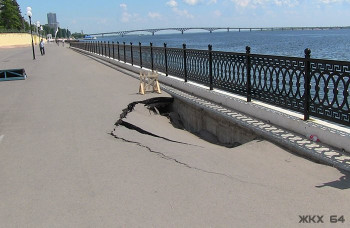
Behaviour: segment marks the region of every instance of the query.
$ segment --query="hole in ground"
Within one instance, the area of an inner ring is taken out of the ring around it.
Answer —
[[[161,97],[156,100],[149,101],[145,101],[147,107],[155,113],[167,117],[175,128],[189,131],[207,142],[229,148],[233,148],[254,140],[258,139],[257,135],[217,115],[208,112],[192,104],[172,98],[163,98]]]

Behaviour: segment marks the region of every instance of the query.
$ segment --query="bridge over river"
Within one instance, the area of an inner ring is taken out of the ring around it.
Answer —
[[[133,30],[123,31],[111,32],[97,33],[87,34],[90,35],[94,36],[115,35],[119,35],[123,36],[132,33],[142,33],[147,32],[152,34],[153,35],[158,32],[163,31],[178,31],[184,34],[184,32],[191,30],[203,30],[207,31],[211,33],[214,31],[221,30],[225,30],[228,32],[232,31],[236,31],[240,32],[244,30],[253,31],[279,31],[302,30],[319,30],[342,29],[350,29],[350,26],[336,26],[332,27],[187,27],[169,28],[165,28],[145,29]]]

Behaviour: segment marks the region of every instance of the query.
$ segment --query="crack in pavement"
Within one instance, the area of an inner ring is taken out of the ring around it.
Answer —
[[[173,102],[173,98],[157,97],[158,98],[153,98],[142,101],[138,101],[130,103],[127,108],[123,109],[119,119],[115,124],[115,128],[109,134],[115,138],[124,142],[135,144],[140,147],[147,149],[151,153],[155,154],[161,158],[167,160],[172,161],[187,168],[210,174],[222,176],[239,182],[244,183],[255,185],[263,187],[269,187],[269,186],[259,183],[250,182],[242,180],[236,177],[231,176],[224,173],[215,172],[206,170],[200,168],[194,167],[184,162],[182,162],[161,152],[153,150],[153,149],[139,142],[130,140],[117,136],[114,132],[118,126],[123,126],[130,130],[134,130],[142,134],[149,135],[155,137],[160,138],[167,141],[177,143],[194,146],[198,146],[190,144],[176,141],[160,136],[154,134],[150,132],[144,130],[130,123],[123,121],[122,119],[126,118],[128,114],[134,110],[136,104],[144,104],[145,106],[154,105],[157,103]]]
[[[129,104],[128,104],[127,108],[123,109],[119,119],[116,121],[114,130],[119,126],[123,126],[131,130],[134,130],[142,134],[149,135],[154,137],[163,139],[170,142],[181,144],[194,146],[201,147],[201,146],[191,144],[177,141],[166,138],[152,133],[134,125],[125,121],[122,120],[127,117],[128,114],[132,112],[137,104],[143,104],[146,106],[154,108],[157,110],[156,105],[157,103],[164,104],[168,103],[172,103],[174,99],[173,98],[161,97],[155,97],[157,98],[153,98],[141,101],[136,101]]]
[[[195,170],[209,174],[217,175],[221,176],[243,183],[255,185],[262,187],[272,187],[259,183],[251,182],[242,180],[236,177],[235,177],[222,173],[210,171],[195,167],[191,166],[188,164],[180,161],[175,158],[169,156],[161,152],[157,151],[154,150],[147,146],[142,144],[139,142],[129,140],[118,136],[112,132],[111,131],[110,135],[117,139],[128,143],[135,144],[140,147],[147,149],[148,151],[157,155],[161,158],[167,160],[172,161],[185,167],[191,169]]]
[[[170,142],[181,144],[194,146],[198,146],[192,144],[181,142],[173,140],[160,136],[154,134],[136,126],[132,124],[122,120],[120,124],[119,125],[123,126],[130,130],[134,130],[142,134],[144,134],[149,135],[154,137],[163,139]],[[202,147],[200,146],[199,146],[197,147]]]

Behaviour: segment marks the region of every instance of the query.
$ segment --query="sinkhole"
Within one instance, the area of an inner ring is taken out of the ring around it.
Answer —
[[[153,114],[160,115],[166,117],[172,125],[173,127],[187,131],[210,143],[222,146],[229,148],[233,148],[249,142],[258,139],[258,136],[252,132],[214,113],[211,113],[196,105],[173,97],[156,97],[150,99],[132,102],[124,109],[120,115],[118,120],[115,124],[116,127],[123,126],[130,130],[134,130],[142,134],[146,134],[151,136],[178,143],[181,143],[165,137],[159,134],[155,134],[127,121],[127,115],[133,111],[136,105],[143,104]]]

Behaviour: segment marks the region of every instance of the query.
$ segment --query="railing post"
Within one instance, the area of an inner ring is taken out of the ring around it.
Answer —
[[[103,41],[101,41],[101,45],[102,53],[102,57],[104,54],[104,48]]]
[[[153,51],[153,44],[151,41],[150,45],[151,57],[151,70],[153,71],[154,70],[154,66]]]
[[[209,59],[209,72],[210,86],[210,90],[213,90],[213,70],[212,63],[213,65],[212,60],[212,45],[208,45]]]
[[[97,54],[97,42],[95,40],[94,44],[95,42],[94,49],[95,54]]]
[[[110,52],[110,42],[108,40],[108,57],[110,58],[111,57]]]
[[[187,81],[187,63],[186,48],[186,44],[183,44],[183,50],[184,64],[184,79],[186,83]]]
[[[134,43],[130,42],[130,48],[131,52],[130,50],[131,54],[131,64],[133,67],[133,44]]]
[[[141,69],[143,67],[142,64],[143,66],[142,61],[142,49],[141,42],[139,42],[139,49],[140,61],[140,65]]]
[[[124,41],[123,44],[123,49],[124,59],[124,63],[126,63],[126,45]]]
[[[164,43],[164,53],[165,67],[165,71],[167,77],[168,75],[168,65],[167,50],[167,45],[168,44]]]
[[[113,59],[115,59],[115,48],[114,41],[112,41],[112,49]]]
[[[117,45],[118,59],[120,62],[120,44],[118,40]]]
[[[309,120],[310,110],[310,96],[311,84],[310,86],[311,78],[311,65],[310,61],[311,55],[311,50],[307,48],[304,52],[305,54],[305,83],[304,106],[304,121],[305,121]]]
[[[101,50],[101,54],[103,57],[104,53],[104,48],[103,41],[100,42]]]
[[[104,50],[105,50],[104,54],[107,58],[107,48],[106,41],[104,41]]]
[[[247,93],[247,102],[251,102],[251,57],[250,59],[251,48],[248,46],[246,46],[246,59],[247,81],[246,85]]]
[[[97,47],[97,54],[101,54],[100,53],[99,41],[97,41],[96,47],[97,45],[96,49]]]

